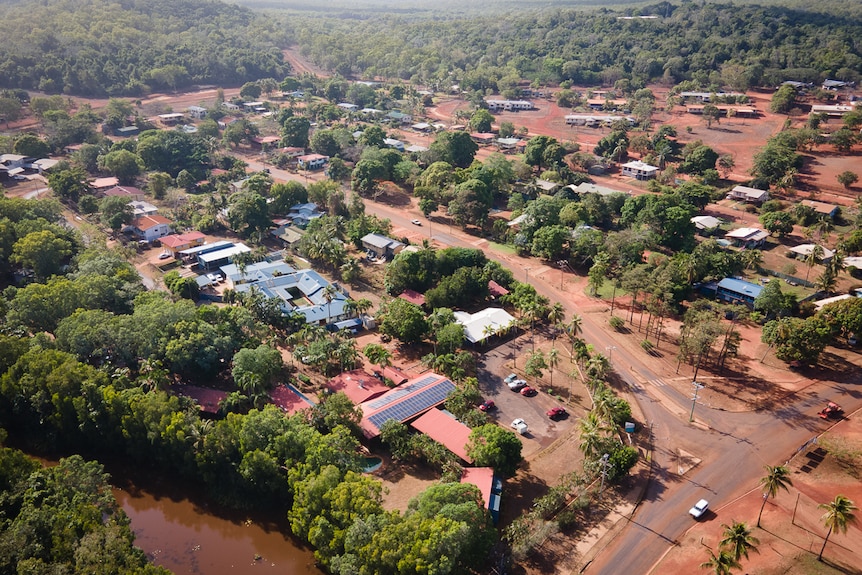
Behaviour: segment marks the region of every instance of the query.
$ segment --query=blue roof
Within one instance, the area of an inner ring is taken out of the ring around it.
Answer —
[[[763,287],[759,285],[742,280],[731,278],[724,278],[718,283],[718,287],[731,291],[735,293],[744,294],[749,296],[755,298],[760,294],[763,289]]]

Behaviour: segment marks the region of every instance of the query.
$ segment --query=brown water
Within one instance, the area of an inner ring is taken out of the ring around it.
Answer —
[[[215,514],[185,498],[158,496],[144,490],[129,491],[115,487],[114,495],[131,520],[131,527],[136,535],[135,545],[142,549],[155,564],[166,568],[177,574],[225,575],[255,572],[297,575],[324,575],[315,565],[313,555],[309,550],[300,548],[286,533],[287,525],[268,524],[258,520],[225,517]]]

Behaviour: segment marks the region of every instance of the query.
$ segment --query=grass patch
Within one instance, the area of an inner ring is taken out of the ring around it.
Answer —
[[[832,567],[825,562],[819,562],[815,554],[802,552],[788,560],[782,561],[781,564],[773,568],[762,571],[762,575],[840,575],[848,573],[848,571],[840,570]],[[829,561],[828,555],[824,555],[824,560]]]
[[[516,255],[517,253],[516,249],[512,246],[491,241],[488,241],[489,245],[492,249],[501,253],[512,255]]]

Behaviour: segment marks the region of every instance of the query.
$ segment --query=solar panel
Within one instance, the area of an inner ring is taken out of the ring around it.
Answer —
[[[455,389],[455,385],[449,380],[442,380],[436,385],[420,392],[379,412],[372,414],[368,419],[378,430],[385,422],[393,419],[402,422],[441,402]]]
[[[381,397],[367,404],[370,408],[375,410],[399,400],[403,397],[423,388],[438,380],[440,376],[434,375],[430,375],[418,381],[401,386],[392,390]]]

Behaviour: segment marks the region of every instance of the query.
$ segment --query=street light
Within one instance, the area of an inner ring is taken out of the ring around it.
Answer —
[[[694,393],[692,399],[692,406],[689,419],[689,423],[693,421],[693,415],[698,396],[698,391],[706,386],[693,380],[692,384],[694,388]]]
[[[611,364],[612,360],[612,355],[613,351],[617,349],[617,347],[612,345],[606,347],[606,352],[607,350],[609,354],[608,357],[608,363]]]
[[[599,496],[601,496],[607,472],[607,467],[609,459],[609,454],[606,453],[601,456],[602,468],[602,474],[600,488],[599,492]]]

